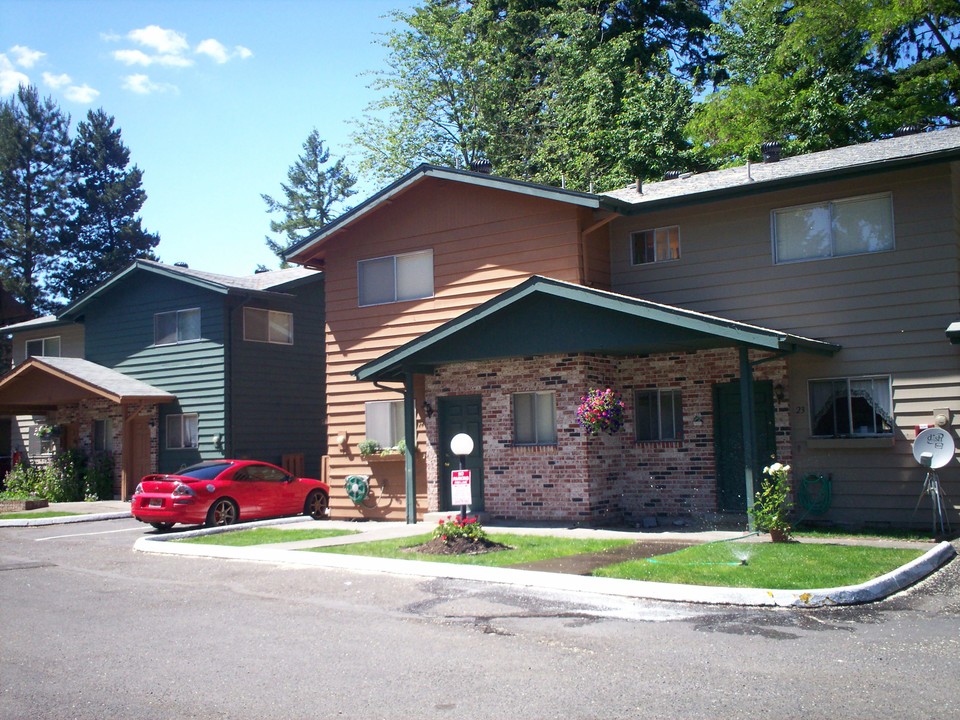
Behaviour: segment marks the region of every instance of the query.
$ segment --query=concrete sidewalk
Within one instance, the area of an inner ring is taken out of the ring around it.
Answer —
[[[50,503],[47,507],[15,513],[26,517],[13,519],[0,519],[0,527],[28,527],[77,523],[130,517],[130,503],[125,501],[96,501],[92,502],[78,502]],[[72,515],[45,518],[40,515],[50,512],[59,512],[76,513]],[[37,517],[27,517],[33,514]]]

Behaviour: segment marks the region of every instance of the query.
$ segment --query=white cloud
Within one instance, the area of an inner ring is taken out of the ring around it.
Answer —
[[[235,47],[234,54],[241,59],[245,60],[253,56],[253,52],[248,48],[244,46],[237,45]]]
[[[151,25],[144,28],[134,30],[127,34],[129,38],[140,44],[151,48],[161,55],[180,54],[189,48],[185,35],[176,31],[162,28],[156,25]]]
[[[190,58],[181,55],[171,54],[149,55],[140,50],[133,49],[114,50],[113,58],[129,66],[138,65],[146,67],[153,65],[157,65],[171,67],[188,67],[194,63]]]
[[[10,52],[14,59],[15,64],[28,69],[33,67],[39,60],[45,56],[45,53],[33,50],[24,46],[16,45],[10,48]]]
[[[23,73],[16,70],[13,65],[5,54],[0,53],[0,94],[5,96],[17,92],[20,85],[29,85],[29,77]]]
[[[135,74],[124,77],[122,85],[124,89],[138,94],[147,95],[160,92],[178,92],[175,86],[165,83],[154,83],[146,74]]]
[[[65,96],[69,101],[85,104],[91,104],[100,94],[100,92],[86,84],[78,86],[74,85],[69,87],[65,92]]]
[[[65,73],[57,75],[48,72],[44,72],[42,75],[43,81],[46,86],[56,90],[69,84],[72,82],[72,78]]]
[[[215,39],[206,39],[199,44],[195,50],[196,54],[207,55],[216,62],[220,64],[226,63],[229,59],[229,55],[224,45]]]

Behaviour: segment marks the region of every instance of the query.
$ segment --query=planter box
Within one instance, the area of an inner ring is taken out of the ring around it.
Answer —
[[[33,499],[29,500],[0,500],[0,513],[18,512],[43,508],[48,507],[50,503],[45,499]]]

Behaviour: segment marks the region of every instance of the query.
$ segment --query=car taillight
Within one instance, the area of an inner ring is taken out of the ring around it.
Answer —
[[[195,492],[189,486],[182,483],[178,483],[175,487],[172,493],[175,496],[195,496]]]
[[[142,484],[143,483],[139,483],[136,487],[134,491],[134,495],[142,494],[144,491]]]

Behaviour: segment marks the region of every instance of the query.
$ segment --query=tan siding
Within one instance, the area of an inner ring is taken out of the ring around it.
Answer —
[[[456,183],[428,180],[403,193],[402,198],[383,205],[345,231],[329,239],[322,251],[326,269],[327,347],[327,382],[332,516],[357,515],[402,519],[405,515],[403,462],[363,461],[357,451],[357,445],[365,436],[364,402],[400,399],[400,395],[355,380],[351,373],[360,366],[537,274],[572,282],[580,281],[580,232],[583,222],[592,222],[589,213],[561,203]],[[426,249],[434,250],[434,294],[432,298],[358,308],[357,261]],[[357,507],[346,497],[342,482],[350,474],[371,475],[375,495],[382,499],[374,507]],[[426,512],[426,466],[422,451],[418,458],[417,512]],[[418,417],[418,448],[424,449],[423,416]],[[345,453],[335,442],[340,432],[349,435]],[[416,410],[422,414],[422,381]]]

